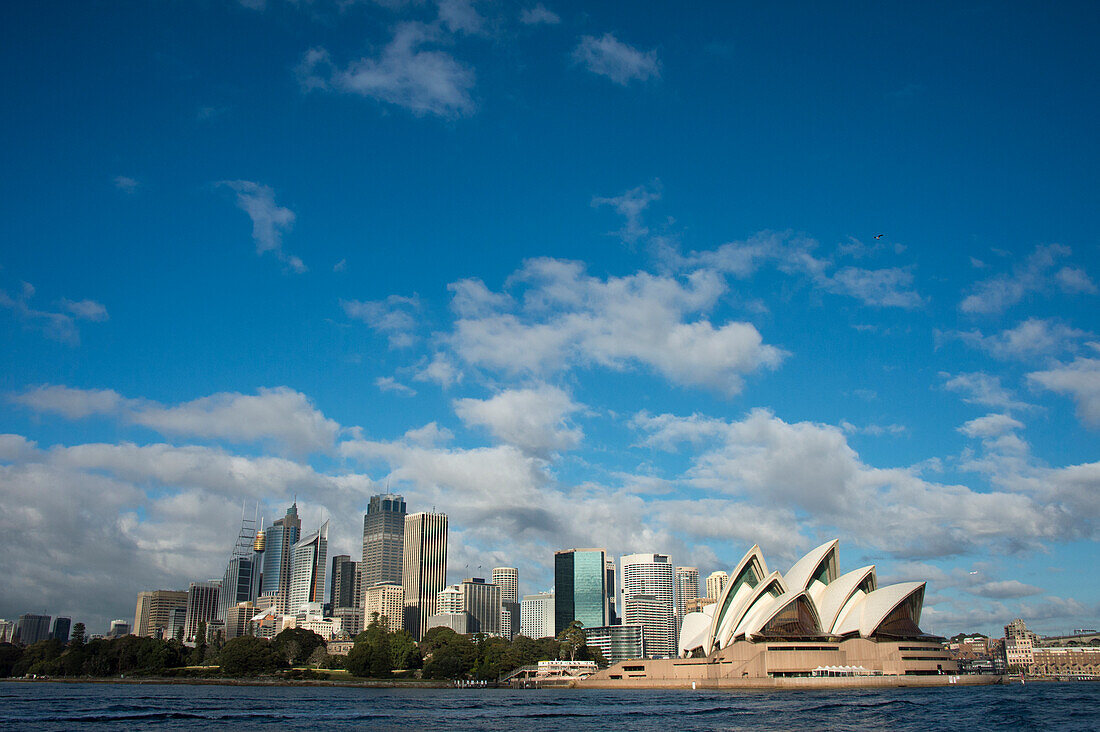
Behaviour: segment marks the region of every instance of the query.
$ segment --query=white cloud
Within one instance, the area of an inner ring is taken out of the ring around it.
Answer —
[[[479,279],[465,279],[448,284],[447,289],[453,293],[451,306],[455,313],[462,317],[478,317],[506,307],[510,304],[510,298],[505,293],[494,293]]]
[[[523,9],[520,16],[520,22],[526,25],[534,25],[543,24],[554,25],[560,23],[560,17],[555,13],[547,9],[542,3],[538,3],[534,7]]]
[[[1078,417],[1085,424],[1091,427],[1100,427],[1100,359],[1079,357],[1071,363],[1060,365],[1049,370],[1034,372],[1027,375],[1028,381],[1055,392],[1071,396],[1076,403]]]
[[[829,289],[854,297],[869,305],[883,307],[917,308],[924,304],[924,300],[919,294],[912,290],[913,276],[909,270],[900,268],[890,268],[874,270],[852,267],[844,267],[833,274],[828,283]]]
[[[424,447],[430,447],[449,442],[454,439],[454,434],[448,429],[440,426],[434,421],[420,428],[412,429],[405,432],[404,438],[407,442]]]
[[[568,416],[581,409],[581,405],[573,402],[569,395],[557,387],[544,384],[531,388],[506,390],[488,399],[482,400],[469,398],[459,399],[452,402],[456,413],[466,426],[484,426],[498,441],[518,447],[531,453],[545,455],[552,451],[570,449],[579,445],[583,436],[582,429],[569,425]]]
[[[128,194],[133,193],[139,188],[140,184],[136,179],[125,176],[117,176],[112,180],[116,188]]]
[[[297,273],[303,273],[308,269],[299,257],[287,254],[283,249],[282,240],[284,233],[290,230],[295,220],[295,215],[289,208],[278,206],[275,201],[274,191],[268,186],[245,180],[221,181],[218,185],[228,187],[236,193],[237,206],[247,213],[253,224],[252,237],[256,245],[258,255],[270,251],[290,269]]]
[[[419,309],[420,305],[418,296],[407,297],[392,295],[381,301],[341,301],[341,305],[348,317],[363,321],[375,330],[388,335],[390,347],[401,348],[411,346],[416,340],[412,332],[416,327],[416,320],[413,313]]]
[[[1018,580],[1005,580],[985,583],[979,585],[969,590],[974,594],[984,597],[997,599],[1018,598],[1043,594],[1044,589],[1023,583]]]
[[[980,372],[964,373],[953,375],[941,371],[940,376],[945,379],[944,387],[948,390],[963,394],[963,401],[974,404],[1009,409],[1022,409],[1031,408],[1029,404],[1016,400],[1011,392],[1002,386],[999,377]]]
[[[635,80],[643,81],[660,76],[659,64],[655,50],[643,52],[621,42],[610,32],[599,38],[592,36],[583,36],[580,43],[573,52],[574,61],[584,65],[589,71],[608,78],[618,84],[625,86]]]
[[[36,443],[16,434],[0,434],[0,462],[11,462],[28,460],[38,452]]]
[[[520,312],[508,312],[502,309],[481,316],[459,318],[450,340],[457,355],[471,365],[517,374],[539,375],[576,366],[596,365],[619,370],[642,364],[678,384],[707,387],[730,395],[741,391],[743,375],[764,367],[775,368],[785,355],[780,349],[764,344],[761,334],[749,323],[731,322],[716,326],[706,319],[688,319],[691,314],[711,310],[726,287],[714,273],[699,271],[684,277],[661,277],[644,273],[602,280],[586,275],[580,263],[551,259],[532,259],[508,281],[514,286],[524,288]]]
[[[304,394],[285,387],[259,389],[255,396],[229,392],[220,393],[172,406],[165,406],[149,400],[125,399],[112,390],[86,390],[54,385],[37,387],[15,396],[13,400],[36,411],[60,414],[70,419],[79,419],[98,414],[113,416],[126,422],[151,428],[161,433],[241,442],[272,441],[300,453],[331,449],[340,429],[339,423],[324,417]]]
[[[441,353],[436,353],[427,364],[418,369],[413,376],[414,380],[436,383],[445,390],[462,381],[464,374],[459,368],[455,366],[449,357]]]
[[[440,21],[453,33],[462,32],[469,34],[478,34],[482,32],[485,20],[477,11],[470,0],[439,0],[438,4]]]
[[[344,69],[337,68],[324,48],[315,48],[306,53],[298,69],[299,81],[304,89],[327,89],[360,95],[406,108],[418,115],[430,114],[446,117],[460,117],[472,114],[476,106],[470,94],[475,82],[475,72],[443,51],[425,50],[422,46],[437,40],[438,31],[430,26],[415,22],[398,24],[391,41],[377,58],[364,58],[352,62]]]
[[[997,358],[1023,360],[1054,357],[1064,352],[1074,350],[1079,340],[1091,334],[1069,326],[1055,319],[1043,319],[1031,318],[1010,329],[1006,330],[997,335],[985,336],[979,331],[949,334],[972,346],[985,350]]]
[[[38,309],[31,306],[29,301],[35,295],[35,288],[30,283],[24,282],[20,293],[14,297],[0,289],[0,307],[9,309],[28,326],[41,331],[48,338],[73,346],[79,345],[80,339],[76,320],[87,320],[95,322],[102,322],[110,319],[106,307],[93,300],[70,301],[64,298],[60,301],[61,308],[69,312],[57,312]]]
[[[998,437],[1015,430],[1023,429],[1023,423],[1005,414],[990,414],[967,422],[957,430],[970,437],[987,439]]]
[[[1072,254],[1070,248],[1062,245],[1039,245],[1024,262],[1014,267],[1011,274],[1001,274],[975,284],[973,292],[962,300],[959,307],[965,313],[979,315],[1000,313],[1019,302],[1031,293],[1045,293],[1055,289],[1071,294],[1083,292],[1096,293],[1096,287],[1081,269],[1064,268],[1053,276],[1051,272],[1057,261]]]
[[[387,377],[383,376],[375,379],[375,384],[380,391],[387,392],[393,392],[403,396],[415,396],[417,392],[410,387],[397,381],[394,377]]]
[[[624,225],[617,233],[625,243],[632,244],[649,233],[649,229],[644,226],[641,221],[642,214],[651,202],[660,199],[660,191],[652,190],[645,186],[639,186],[616,197],[593,197],[592,206],[611,205],[624,219]]]

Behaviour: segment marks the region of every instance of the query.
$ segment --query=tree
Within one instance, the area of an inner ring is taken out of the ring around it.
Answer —
[[[73,626],[70,643],[71,647],[79,648],[84,646],[86,642],[86,629],[85,624],[81,622],[77,622]]]
[[[317,668],[331,668],[328,664],[330,658],[324,646],[320,646],[314,650],[307,660],[307,665]]]
[[[174,638],[176,641],[182,644],[184,639],[184,628],[181,624],[181,626],[177,626]]]
[[[253,636],[240,636],[227,642],[218,654],[223,675],[233,677],[254,676],[275,671],[285,665],[282,655],[273,647],[273,643]]]
[[[419,668],[422,663],[420,650],[410,633],[404,630],[399,630],[390,634],[390,645],[393,658],[393,668],[405,670]]]
[[[448,629],[440,630],[448,630],[449,634],[439,634],[432,639],[433,643],[438,643],[431,652],[430,657],[424,664],[423,673],[425,678],[446,679],[463,678],[469,675],[477,660],[477,650],[473,642],[467,637],[453,632]]]
[[[574,620],[558,635],[557,640],[564,644],[561,650],[561,658],[564,659],[567,653],[570,661],[576,661],[577,652],[586,644],[586,636],[583,629],[583,623],[577,620]]]
[[[13,668],[19,661],[23,653],[22,649],[10,643],[0,643],[0,678],[12,676],[13,672]]]
[[[376,616],[363,632],[356,636],[355,643],[346,660],[346,668],[354,675],[364,677],[389,677],[394,667],[394,658],[390,640],[391,634],[380,623]]]
[[[325,640],[318,634],[310,630],[298,628],[288,628],[276,635],[272,642],[275,649],[285,658],[287,663],[291,665],[305,664],[316,648],[325,646]]]

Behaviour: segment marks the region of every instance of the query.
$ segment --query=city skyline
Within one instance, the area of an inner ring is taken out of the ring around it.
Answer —
[[[923,624],[929,632],[994,631],[1019,616],[1040,634],[1098,625],[1100,588],[1080,581],[1100,560],[1100,253],[1092,224],[1100,205],[1094,8],[1080,3],[861,7],[611,5],[470,3],[287,2],[5,4],[0,11],[0,53],[8,66],[5,170],[0,189],[0,543],[7,578],[0,618],[43,612],[101,628],[132,615],[137,593],[221,578],[255,582],[254,566],[225,570],[242,509],[269,525],[295,502],[306,534],[330,520],[329,556],[360,557],[369,497],[399,493],[414,510],[448,515],[448,586],[498,567],[518,567],[520,597],[553,585],[555,551],[599,546],[611,557],[657,552],[704,577],[731,567],[754,543],[780,568],[832,537],[856,566],[873,562],[883,584],[927,579]]]

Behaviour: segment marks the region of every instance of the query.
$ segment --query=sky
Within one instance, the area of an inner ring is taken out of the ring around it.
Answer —
[[[706,6],[455,0],[173,0],[45,2],[0,7],[5,111],[0,126],[0,561],[5,569],[0,618],[35,612],[70,616],[103,633],[110,619],[132,617],[137,592],[221,577],[243,515],[275,519],[296,499],[307,531],[330,519],[330,554],[361,555],[362,515],[372,493],[401,492],[411,511],[442,510],[450,516],[449,581],[488,574],[493,566],[518,566],[522,594],[551,587],[553,551],[577,547],[669,554],[677,565],[729,571],[754,543],[780,572],[816,545],[839,538],[841,571],[875,563],[880,582],[927,580],[923,630],[996,634],[1016,616],[1044,634],[1100,625],[1100,243],[1096,237],[1100,11],[1094,3],[716,3]]]

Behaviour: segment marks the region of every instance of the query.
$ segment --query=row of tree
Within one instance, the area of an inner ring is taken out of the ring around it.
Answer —
[[[393,678],[395,672],[431,679],[474,679],[495,680],[517,668],[544,660],[563,659],[590,660],[606,667],[606,662],[598,649],[587,647],[582,627],[574,623],[557,638],[532,639],[522,636],[510,640],[482,635],[463,636],[447,628],[431,628],[418,645],[405,630],[390,632],[376,620],[355,638],[354,646],[347,656],[328,655],[323,638],[310,630],[286,629],[271,640],[250,636],[235,638],[223,643],[219,638],[189,648],[176,638],[165,640],[133,636],[85,641],[83,632],[75,633],[68,646],[56,640],[44,640],[24,648],[0,643],[0,677],[22,677],[28,675],[59,677],[106,677],[122,675],[190,675],[242,677],[270,674],[294,667],[308,667],[324,669],[344,668],[354,676],[368,678]],[[199,638],[205,637],[205,628],[200,628]]]

